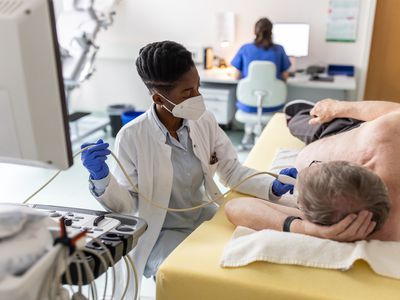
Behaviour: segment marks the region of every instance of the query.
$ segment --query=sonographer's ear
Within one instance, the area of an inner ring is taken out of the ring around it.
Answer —
[[[162,100],[163,100],[161,96],[159,94],[155,92],[155,93],[152,94],[152,98],[154,103],[159,105],[163,105],[164,104]]]

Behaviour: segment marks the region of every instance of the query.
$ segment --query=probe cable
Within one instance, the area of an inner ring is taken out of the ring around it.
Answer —
[[[115,160],[125,176],[133,190],[136,193],[142,198],[153,206],[157,208],[162,209],[167,211],[178,212],[182,212],[195,210],[209,205],[222,199],[232,192],[234,192],[236,188],[246,181],[256,176],[263,175],[269,175],[277,179],[283,183],[295,185],[295,179],[289,176],[282,174],[276,174],[268,171],[258,172],[255,173],[246,177],[227,191],[214,199],[211,199],[207,202],[192,207],[186,208],[171,208],[157,204],[142,194],[134,184],[131,179],[124,167],[122,165],[120,161],[112,151],[110,150],[112,156]],[[42,190],[60,174],[63,170],[59,170],[42,186],[25,200],[24,200],[23,204],[25,204],[33,198],[37,194]],[[87,149],[92,147],[95,145],[91,145],[84,148],[79,151],[73,156],[74,158]]]

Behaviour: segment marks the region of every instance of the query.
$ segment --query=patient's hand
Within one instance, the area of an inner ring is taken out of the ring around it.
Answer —
[[[310,110],[310,115],[314,117],[309,121],[309,125],[313,125],[325,123],[332,121],[333,119],[337,117],[338,110],[339,104],[340,106],[340,101],[331,99],[325,99],[316,103],[314,107]]]
[[[342,242],[351,242],[366,239],[373,230],[376,225],[376,222],[372,221],[372,213],[364,210],[357,214],[350,214],[338,223],[330,226],[325,226],[317,225],[308,221],[302,221],[303,227],[306,234],[322,238],[330,239]]]

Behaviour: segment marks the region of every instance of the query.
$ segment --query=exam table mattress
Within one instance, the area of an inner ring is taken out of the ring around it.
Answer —
[[[266,299],[400,299],[400,281],[379,276],[374,273],[365,262],[361,261],[356,262],[353,268],[345,272],[334,270],[321,269],[298,266],[276,264],[264,262],[257,262],[244,267],[224,269],[218,265],[225,246],[230,239],[235,228],[226,218],[222,206],[212,220],[204,223],[176,248],[161,266],[157,274],[157,300],[189,300],[221,299],[238,300],[249,299],[253,300]],[[305,146],[300,141],[291,136],[286,126],[284,114],[276,114],[269,123],[251,152],[245,164],[261,171],[267,171],[279,148],[292,149],[299,149]],[[236,193],[228,196],[226,201],[241,195]]]

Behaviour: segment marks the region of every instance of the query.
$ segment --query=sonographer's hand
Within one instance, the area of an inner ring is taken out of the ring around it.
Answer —
[[[109,145],[108,143],[104,143],[102,139],[100,139],[95,143],[85,143],[81,145],[81,149],[92,145],[94,146],[84,150],[81,154],[81,159],[83,164],[88,170],[90,174],[91,179],[98,180],[106,177],[109,173],[109,169],[105,161],[108,155],[112,152],[108,149]]]
[[[318,237],[323,238],[334,240],[342,242],[352,242],[365,239],[371,234],[376,225],[376,221],[372,221],[372,213],[365,210],[355,214],[350,214],[343,219],[339,222],[333,225],[329,226],[323,226],[311,223],[311,222],[303,220],[301,221],[303,228],[302,232],[306,234]]]
[[[323,99],[325,100],[318,101],[312,109],[311,108],[310,115],[314,118],[310,119],[309,124],[312,125],[326,123],[331,121],[335,118],[337,117],[338,106],[340,105],[340,101],[331,99]]]
[[[277,179],[275,179],[272,184],[272,190],[273,194],[280,197],[281,196],[286,193],[290,191],[291,194],[293,194],[294,185],[290,184],[285,184],[281,182]],[[298,172],[296,168],[286,168],[281,170],[279,174],[281,174],[289,176],[293,178],[297,178],[297,176]]]

